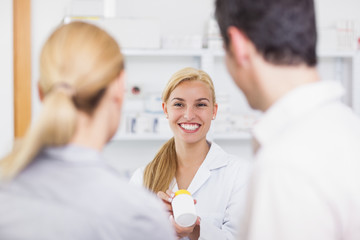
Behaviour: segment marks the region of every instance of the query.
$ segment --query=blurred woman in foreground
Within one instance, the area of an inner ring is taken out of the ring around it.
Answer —
[[[75,22],[59,27],[47,40],[42,50],[40,61],[39,93],[43,103],[43,110],[20,144],[11,154],[1,161],[0,169],[3,180],[0,186],[0,239],[127,239],[172,239],[174,235],[161,205],[153,196],[137,189],[131,188],[103,161],[101,152],[103,148],[116,132],[119,123],[124,93],[124,60],[116,41],[103,30],[93,25],[81,22]]]

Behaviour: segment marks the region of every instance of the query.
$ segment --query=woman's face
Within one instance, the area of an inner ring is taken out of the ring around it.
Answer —
[[[195,80],[196,81],[185,81],[179,84],[171,93],[167,102],[162,104],[165,114],[167,114],[170,126],[173,132],[175,139],[189,143],[196,143],[202,140],[206,140],[206,135],[210,127],[212,118],[215,118],[217,110],[217,104],[213,103],[212,93],[208,85],[203,82]]]

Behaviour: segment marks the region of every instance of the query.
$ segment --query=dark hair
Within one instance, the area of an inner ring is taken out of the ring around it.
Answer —
[[[216,17],[227,49],[229,42],[227,31],[228,27],[233,26],[244,32],[249,39],[253,42],[258,51],[264,58],[268,62],[279,65],[296,65],[305,63],[309,66],[315,66],[317,62],[316,53],[316,42],[317,38],[315,17],[314,0],[216,0]]]

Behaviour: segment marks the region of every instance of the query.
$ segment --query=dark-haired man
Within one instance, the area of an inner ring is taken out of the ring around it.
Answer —
[[[234,81],[243,92],[252,108],[263,111],[264,115],[252,130],[259,147],[255,157],[256,161],[253,175],[250,183],[246,217],[241,225],[242,239],[261,240],[360,240],[360,120],[350,109],[341,102],[343,91],[340,85],[334,82],[320,80],[316,67],[316,29],[314,4],[313,0],[216,0],[216,15],[225,44],[227,67]]]

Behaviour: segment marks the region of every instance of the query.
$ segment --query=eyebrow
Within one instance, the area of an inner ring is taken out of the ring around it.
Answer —
[[[204,100],[210,102],[210,100],[206,98],[200,98],[195,101],[200,101]]]
[[[204,100],[210,102],[209,99],[205,98],[198,98],[200,99],[196,99],[196,101],[203,101]],[[186,101],[184,99],[175,97],[175,99],[174,97],[171,101],[177,100],[180,101]]]
[[[180,101],[186,101],[184,99],[175,97],[175,99],[174,97],[171,101],[177,100]]]

